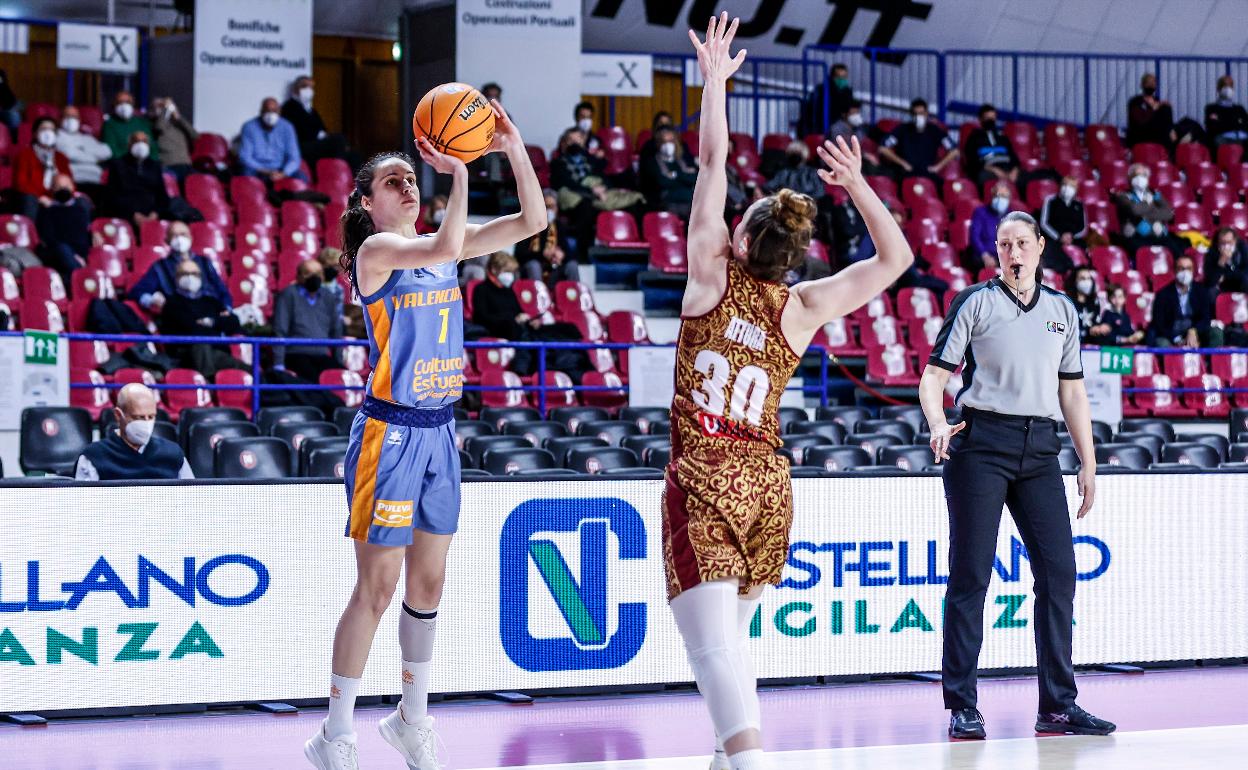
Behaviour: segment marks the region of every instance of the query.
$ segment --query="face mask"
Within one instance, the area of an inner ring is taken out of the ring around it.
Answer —
[[[310,294],[315,294],[321,288],[323,281],[322,276],[318,275],[313,275],[306,278],[302,283],[303,288]]]
[[[1133,189],[1140,193],[1147,191],[1149,181],[1149,177],[1145,175],[1137,175],[1131,178],[1131,182]]]
[[[150,146],[145,142],[136,142],[130,149],[132,156],[141,161],[149,157],[150,153]]]
[[[273,112],[264,112],[261,117],[262,123],[266,126],[271,128],[276,125],[280,114]]]
[[[61,188],[56,190],[55,190],[52,196],[54,200],[62,204],[70,202],[73,198],[73,192],[67,188]]]
[[[440,224],[444,221],[445,217],[445,209],[438,209],[433,211],[431,217],[432,221],[436,224]]]
[[[1079,293],[1085,295],[1089,295],[1093,292],[1094,286],[1094,282],[1090,279],[1080,279],[1076,284],[1076,288]]]
[[[1142,88],[1143,94],[1147,96],[1154,96],[1158,89],[1154,86]]]
[[[837,89],[845,89],[849,87],[849,82],[848,78],[844,77],[838,77],[833,79],[833,83]]]
[[[202,279],[197,275],[184,275],[178,278],[178,287],[182,290],[190,294],[195,294],[202,288]]]
[[[1076,187],[1069,185],[1063,185],[1060,190],[1060,196],[1065,202],[1069,203],[1075,197],[1076,191]]]
[[[325,283],[331,283],[338,277],[338,270],[333,267],[323,267],[324,279]]]
[[[553,209],[547,208],[547,217],[548,223],[554,223],[556,217],[556,213]]]
[[[861,126],[863,123],[863,116],[859,113],[852,113],[847,116],[847,121],[851,126],[856,128]]]
[[[44,129],[39,131],[37,138],[39,145],[46,147],[51,147],[55,145],[56,139],[56,132],[50,129]]]
[[[573,143],[568,145],[565,155],[576,156],[583,154],[584,150],[583,144]]]
[[[124,428],[125,436],[131,443],[141,446],[145,446],[149,441],[153,432],[155,420],[134,420],[127,423]]]
[[[989,131],[995,131],[997,127],[997,121],[994,119],[989,119],[981,121],[981,126],[984,130]]]
[[[509,272],[499,274],[498,279],[500,284],[504,287],[511,287],[516,279],[515,273]]]
[[[1175,278],[1179,285],[1186,286],[1190,284],[1193,278],[1193,272],[1190,270],[1181,270],[1176,273]]]
[[[676,153],[676,147],[674,142],[665,142],[660,146],[660,151],[664,158],[669,159],[669,160],[674,158]]]
[[[588,133],[592,128],[593,123],[591,118],[583,118],[577,121],[577,128],[583,132]]]
[[[132,104],[128,103],[120,103],[115,108],[115,114],[120,120],[127,121],[134,115],[134,108]]]
[[[62,122],[62,129],[69,133],[77,133],[80,127],[80,119],[71,117],[69,118],[65,118]]]
[[[917,130],[921,131],[925,128],[927,121],[927,115],[915,115],[913,121],[914,119],[914,124]]]
[[[1000,214],[1006,213],[1009,209],[1010,199],[1006,197],[997,196],[993,198],[992,204],[992,208]]]
[[[173,252],[180,254],[185,254],[189,252],[193,243],[190,236],[180,235],[172,238],[170,242],[170,247]]]
[[[310,105],[312,103],[314,96],[314,89],[310,87],[304,87],[299,90],[298,95],[301,102],[306,105]]]
[[[1227,86],[1220,89],[1219,94],[1222,99],[1227,101],[1231,101],[1234,96],[1234,91],[1233,87]]]

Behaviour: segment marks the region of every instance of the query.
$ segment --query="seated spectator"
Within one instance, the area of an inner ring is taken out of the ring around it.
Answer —
[[[605,158],[605,150],[598,136],[594,133],[595,123],[595,108],[592,103],[584,101],[577,104],[574,110],[574,127],[580,131],[585,137],[584,146],[589,154],[599,158]]]
[[[59,174],[72,176],[68,158],[57,150],[57,133],[55,121],[50,118],[41,118],[32,125],[33,144],[18,151],[14,165],[13,183],[15,188],[21,196],[21,212],[33,220],[36,216],[39,207],[48,205],[51,201],[50,195],[54,179]]]
[[[248,121],[242,127],[239,155],[239,159],[245,174],[260,177],[271,183],[287,177],[293,177],[308,181],[300,169],[301,159],[299,144],[293,125],[280,117],[277,99],[269,97],[262,102],[259,116]]]
[[[61,127],[57,133],[56,148],[68,158],[71,174],[79,189],[97,199],[101,190],[102,164],[112,158],[112,150],[104,143],[81,129],[80,113],[77,107],[70,105],[63,109]]]
[[[199,134],[181,114],[172,98],[165,97],[153,100],[151,112],[156,151],[153,156],[161,160],[166,169],[171,170],[181,183],[193,171],[191,154]]]
[[[130,220],[138,229],[143,222],[158,220],[170,211],[170,199],[165,187],[162,165],[151,157],[151,146],[148,135],[137,131],[131,138],[130,152],[126,156],[112,159],[107,165],[108,175],[103,204],[110,215]]]
[[[639,151],[639,167],[644,168],[647,160],[658,154],[659,150],[656,136],[661,128],[667,127],[675,131],[679,131],[670,113],[666,111],[658,111],[652,119],[651,135],[642,145]],[[691,157],[695,156],[679,134],[677,140],[682,146],[683,155]]]
[[[343,336],[342,309],[325,283],[322,265],[318,260],[308,259],[298,266],[294,282],[283,289],[276,295],[272,324],[275,336],[287,338],[316,339],[336,339]],[[279,346],[273,348],[274,368],[279,371],[288,369],[307,381],[318,382],[320,375],[324,370],[341,367],[333,349],[322,346]]]
[[[1066,276],[1075,265],[1063,250],[1064,246],[1075,245],[1086,248],[1086,237],[1088,228],[1086,212],[1083,203],[1077,198],[1078,182],[1074,177],[1064,177],[1057,193],[1046,196],[1039,213],[1038,223],[1045,237],[1045,248],[1043,254],[1043,267],[1057,271]]]
[[[843,267],[858,261],[871,257],[875,252],[864,221],[849,196],[845,196],[840,202],[833,204],[830,208],[832,243],[838,266]]]
[[[729,221],[739,215],[743,215],[750,205],[766,195],[753,178],[747,180],[743,179],[737,167],[733,164],[726,164],[726,195],[725,216]]]
[[[472,298],[473,310],[472,323],[485,328],[490,336],[513,341],[581,341],[580,331],[574,324],[560,322],[547,324],[524,313],[513,288],[519,266],[515,258],[505,252],[496,252],[489,258],[487,278],[475,287]],[[546,366],[548,370],[565,371],[578,385],[584,372],[588,370],[588,358],[583,350],[556,350],[547,353]],[[523,349],[517,351],[510,368],[517,373],[526,376],[533,374],[537,369],[537,351]]]
[[[1088,337],[1083,340],[1088,344],[1101,345],[1136,345],[1145,337],[1145,330],[1135,330],[1126,309],[1127,298],[1125,290],[1117,284],[1110,284],[1107,288],[1109,307],[1103,310],[1096,324],[1090,328]]]
[[[204,282],[200,267],[194,259],[184,259],[176,266],[176,289],[166,298],[158,323],[161,334],[169,336],[196,336],[225,337],[239,333],[241,328],[239,320],[223,302],[203,290]],[[227,346],[204,343],[174,344],[166,346],[169,355],[180,361],[180,365],[197,370],[210,380],[222,369],[238,369],[249,370],[250,366],[232,357]]]
[[[11,134],[11,139],[15,141],[22,120],[17,97],[12,88],[5,70],[0,69],[0,123],[7,126]]]
[[[77,460],[75,479],[91,481],[166,479],[190,479],[195,477],[178,443],[152,435],[158,409],[154,391],[141,383],[128,383],[118,391],[116,405],[113,409],[117,424],[110,428],[103,437],[87,446]]]
[[[980,206],[973,212],[970,231],[970,260],[972,271],[976,272],[985,267],[998,268],[996,242],[997,226],[1003,217],[1011,210],[1012,194],[1008,184],[999,183],[992,188],[992,197],[989,204]]]
[[[557,194],[548,188],[544,193],[549,227],[533,237],[515,245],[515,256],[527,279],[545,281],[552,286],[560,280],[579,281],[579,265],[574,256],[574,245],[569,241],[566,231],[558,220]]]
[[[849,70],[847,64],[836,62],[830,69],[827,81],[816,85],[808,97],[802,101],[798,125],[801,134],[822,134],[828,131],[829,126],[839,121],[845,116],[854,97],[849,78]],[[825,93],[826,97],[827,114],[825,116]]]
[[[310,76],[301,76],[292,84],[291,95],[281,106],[281,117],[293,126],[297,138],[301,156],[311,167],[315,166],[317,160],[324,158],[348,159],[347,141],[342,134],[332,134],[327,131],[324,121],[313,105],[315,93],[315,82]],[[351,163],[353,168],[359,163]]]
[[[981,186],[988,181],[997,179],[1017,182],[1019,174],[1019,160],[1008,137],[1001,130],[997,121],[997,113],[992,104],[983,104],[979,110],[979,127],[972,131],[967,140],[965,147],[965,161],[968,177],[977,182],[977,186]]]
[[[1215,293],[1248,291],[1248,245],[1233,228],[1223,227],[1216,230],[1211,245],[1204,258],[1203,282],[1206,288]]]
[[[503,90],[499,84],[495,82],[490,82],[481,86],[479,91],[487,101],[498,100],[501,104]],[[511,110],[507,109],[509,116],[511,115]]]
[[[694,186],[697,180],[698,168],[696,160],[685,155],[682,144],[674,129],[662,126],[656,135],[659,151],[647,161],[647,167],[641,172],[647,186],[653,184],[660,210],[666,210],[676,214],[684,220],[688,220],[692,202]],[[657,202],[648,193],[647,198],[652,204]]]
[[[418,234],[434,233],[438,230],[445,216],[448,200],[447,195],[439,194],[432,197],[424,208],[420,219],[417,224],[417,230]]]
[[[1141,247],[1160,245],[1169,249],[1172,254],[1178,254],[1186,249],[1188,243],[1170,233],[1169,225],[1174,219],[1175,214],[1173,209],[1160,193],[1151,189],[1149,183],[1151,172],[1147,166],[1136,163],[1129,168],[1130,189],[1119,193],[1117,197],[1119,220],[1123,229],[1123,241],[1131,256]]]
[[[1234,81],[1232,75],[1223,75],[1217,79],[1217,100],[1205,106],[1205,130],[1208,139],[1214,146],[1231,143],[1248,145],[1248,113],[1243,105],[1234,102]]]
[[[1213,312],[1213,301],[1206,287],[1194,282],[1194,261],[1188,255],[1182,255],[1175,260],[1175,280],[1156,292],[1152,308],[1152,319],[1146,336],[1148,345],[1163,347],[1175,346],[1191,348],[1204,346],[1217,347],[1223,343],[1223,330],[1212,326]]]
[[[860,100],[854,99],[849,104],[846,114],[831,126],[827,138],[834,142],[839,137],[843,137],[848,143],[851,137],[857,137],[863,148],[863,175],[882,175],[886,173],[882,167],[879,155],[866,149],[865,143],[872,140],[871,127],[866,123]]]
[[[149,137],[153,136],[153,126],[147,118],[136,114],[134,98],[128,91],[122,91],[115,96],[113,112],[104,123],[101,132],[101,139],[111,150],[113,159],[124,158],[131,149],[133,134],[140,132]],[[159,147],[151,147],[151,160],[160,162]]]
[[[898,126],[885,140],[880,150],[881,157],[889,163],[893,174],[902,178],[916,176],[926,177],[941,185],[940,175],[941,171],[956,160],[959,154],[957,146],[950,138],[947,131],[930,120],[926,100],[914,99],[911,103],[911,120]],[[942,147],[946,152],[943,158],[938,156]]]
[[[334,298],[341,310],[345,299],[345,291],[342,284],[337,280],[341,270],[340,264],[341,250],[336,248],[325,246],[319,253],[317,259],[322,268],[323,280],[324,287]]]
[[[1079,320],[1080,339],[1085,340],[1092,336],[1099,336],[1108,333],[1109,327],[1099,325],[1102,314],[1102,309],[1096,288],[1093,269],[1081,266],[1076,272],[1073,280],[1066,284],[1067,294],[1075,306]]]
[[[73,178],[66,174],[57,174],[54,179],[48,204],[39,207],[35,221],[36,228],[39,238],[39,253],[45,265],[59,272],[66,286],[70,285],[72,271],[84,266],[92,244],[90,225],[92,217],[92,208],[85,196],[76,193]]]
[[[1174,116],[1171,104],[1167,101],[1157,99],[1157,80],[1155,74],[1147,73],[1142,76],[1140,83],[1141,93],[1134,96],[1127,102],[1128,124],[1126,134],[1126,145],[1131,148],[1136,144],[1146,142],[1161,144],[1169,149],[1173,149],[1176,140]]]
[[[581,249],[586,249],[594,240],[597,213],[603,210],[638,209],[646,198],[639,192],[608,188],[603,177],[606,161],[585,151],[585,134],[577,128],[566,129],[559,141],[559,155],[551,164],[551,186],[557,191],[559,207],[569,219],[575,238]]]
[[[810,153],[808,146],[803,141],[793,141],[785,149],[785,167],[767,182],[767,188],[773,194],[786,188],[809,196],[817,201],[826,195],[825,186],[815,167],[809,165]]]
[[[147,311],[154,314],[161,313],[167,300],[177,291],[177,269],[184,261],[191,260],[198,266],[201,292],[227,308],[232,308],[232,299],[228,289],[210,260],[204,256],[192,253],[192,242],[189,225],[180,221],[169,223],[166,234],[166,242],[170,250],[169,255],[152,264],[144,274],[129,290],[128,297],[138,302]]]

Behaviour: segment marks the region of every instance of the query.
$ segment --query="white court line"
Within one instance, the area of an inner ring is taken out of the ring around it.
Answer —
[[[1111,770],[1239,770],[1245,766],[1243,753],[1248,745],[1248,725],[1228,726],[1125,732],[1106,737],[1086,736],[1063,736],[995,740],[809,750],[769,753],[776,770],[914,770],[925,767],[945,770]],[[685,757],[524,766],[524,770],[706,770],[710,756]],[[501,770],[505,768],[480,768],[476,770]]]

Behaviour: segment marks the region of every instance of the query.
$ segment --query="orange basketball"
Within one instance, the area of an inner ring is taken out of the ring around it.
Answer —
[[[495,114],[489,103],[476,88],[462,83],[447,83],[431,89],[419,102],[413,116],[413,130],[416,137],[427,137],[439,152],[457,157],[467,163],[483,155],[492,143],[495,130]]]

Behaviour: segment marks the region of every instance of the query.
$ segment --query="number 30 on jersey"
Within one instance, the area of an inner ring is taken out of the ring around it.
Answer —
[[[748,422],[756,426],[760,426],[765,401],[770,389],[768,374],[757,366],[747,365],[738,372],[732,385],[728,414],[729,419]],[[732,367],[725,357],[711,350],[701,350],[695,358],[695,368],[704,378],[700,389],[691,393],[691,399],[698,408],[715,416],[725,416],[725,398]]]

